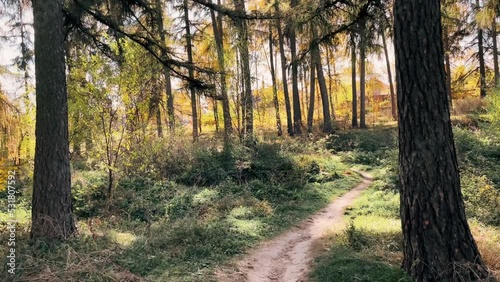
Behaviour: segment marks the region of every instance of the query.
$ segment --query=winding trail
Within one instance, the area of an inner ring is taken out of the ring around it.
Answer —
[[[226,268],[216,271],[218,281],[225,282],[301,282],[306,281],[311,263],[317,252],[314,251],[314,242],[322,237],[328,230],[344,226],[343,217],[344,211],[360,193],[368,187],[372,182],[372,177],[368,174],[358,171],[354,171],[363,177],[363,182],[329,204],[329,205],[289,231],[271,240],[261,244],[251,251],[237,263],[236,269],[232,269]]]

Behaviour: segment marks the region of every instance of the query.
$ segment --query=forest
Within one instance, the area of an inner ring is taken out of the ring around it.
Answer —
[[[190,281],[316,282],[331,281],[425,282],[500,281],[500,76],[497,36],[500,0],[41,0],[0,0],[0,243],[2,281]]]

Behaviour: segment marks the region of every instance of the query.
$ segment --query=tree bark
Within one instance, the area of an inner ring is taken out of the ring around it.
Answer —
[[[496,19],[496,15],[497,13],[495,12],[492,22],[492,28],[491,26],[492,31],[492,35],[493,49],[492,54],[493,52],[494,72],[494,77],[495,87],[498,87],[500,76],[499,64],[498,59],[498,49],[497,36]]]
[[[164,137],[163,136],[163,130],[161,118],[161,106],[159,105],[157,105],[157,107],[155,111],[156,113],[156,118],[157,136],[160,138]]]
[[[250,68],[249,55],[248,40],[249,40],[247,23],[245,19],[239,18],[233,18],[237,30],[238,36],[238,48],[240,53],[241,59],[241,63],[243,79],[243,86],[244,90],[242,99],[243,101],[244,116],[243,116],[245,124],[245,133],[246,137],[250,139],[253,138],[253,98],[251,84],[251,75]],[[244,0],[233,0],[236,11],[239,11],[241,13],[245,13],[245,5]]]
[[[397,0],[394,7],[395,21],[395,40],[399,120],[399,168],[401,216],[404,239],[403,249],[404,253],[403,268],[417,281],[476,281],[484,278],[488,275],[467,223],[460,186],[460,181],[446,92],[440,6],[440,0]]]
[[[282,31],[280,19],[276,19],[276,25],[278,36],[280,51],[281,70],[282,78],[283,89],[284,95],[287,124],[287,131],[290,136],[293,136],[293,126],[291,108],[288,87],[287,71],[286,64],[287,62],[285,54],[284,45],[284,36]],[[274,7],[277,14],[280,14],[279,1],[275,1]]]
[[[356,66],[356,43],[354,37],[354,35],[351,35],[351,66],[352,88],[352,128],[357,128],[358,126],[357,113],[357,90],[356,73],[357,75]]]
[[[213,99],[213,111],[214,115],[215,131],[217,134],[219,131],[219,126],[220,128],[219,121],[218,105],[218,101],[215,99]]]
[[[360,128],[367,128],[366,123],[366,46],[367,42],[366,41],[366,29],[364,21],[362,24],[362,29],[360,35]]]
[[[273,27],[270,23],[269,28],[269,45],[270,63],[270,67],[272,83],[273,97],[273,101],[275,109],[276,119],[277,134],[278,136],[282,136],[282,126],[280,114],[280,110],[279,103],[277,87],[275,69],[274,64],[273,31]]]
[[[397,120],[396,98],[393,82],[392,73],[392,72],[390,64],[388,51],[386,39],[384,30],[382,30],[381,33],[383,43],[383,47],[385,56],[387,70],[389,83],[390,90],[391,106],[391,110],[392,116],[394,120]]]
[[[76,231],[75,223],[72,212],[71,181],[68,132],[68,112],[65,65],[64,44],[64,17],[62,1],[54,0],[33,0],[33,6],[35,41],[36,106],[36,126],[35,133],[36,137],[33,192],[32,203],[32,215],[31,238],[53,238],[66,239]]]
[[[483,31],[481,27],[478,27],[478,55],[479,61],[480,83],[480,97],[482,98],[486,97],[486,73],[485,66],[483,40]],[[480,8],[480,4],[479,0],[476,0],[476,9],[479,10]]]
[[[289,34],[291,57],[292,79],[292,87],[293,109],[293,116],[294,134],[301,135],[302,127],[302,121],[301,112],[300,99],[298,87],[298,72],[296,42],[296,32],[294,27],[289,27]],[[300,2],[297,0],[291,0],[291,8],[293,9]]]
[[[188,5],[188,1],[184,0],[183,4],[184,12],[184,17],[186,32],[185,36],[186,36],[187,53],[188,59],[188,63],[190,66],[188,72],[190,80],[194,78],[193,59],[190,27],[189,12]],[[196,91],[194,87],[193,87],[190,82],[189,86],[191,102],[192,118],[192,132],[193,140],[197,142],[199,134],[198,129],[198,119],[197,104]]]
[[[307,119],[307,128],[309,133],[311,133],[313,128],[314,111],[315,97],[315,93],[316,85],[315,80],[316,82],[315,73],[315,69],[313,61],[313,55],[311,52],[311,62],[310,83],[310,88],[309,103]]]
[[[228,141],[229,137],[232,133],[232,121],[228,96],[227,92],[226,75],[225,62],[224,53],[223,40],[222,17],[216,18],[213,8],[210,12],[211,14],[212,26],[214,34],[216,45],[218,62],[220,75],[221,91],[222,104],[223,110],[224,128],[224,132],[225,140]],[[220,0],[218,2],[220,6]]]
[[[163,73],[165,81],[165,89],[167,100],[166,107],[167,105],[167,110],[168,124],[169,130],[173,131],[175,128],[175,120],[174,103],[174,99],[172,90],[171,81],[170,69],[164,65],[163,68]],[[164,27],[163,8],[163,4],[162,0],[156,0],[157,18],[157,23],[159,31],[160,37],[160,46],[164,49],[166,49],[166,39]],[[168,56],[164,50],[162,50],[161,54],[164,59]]]
[[[335,104],[337,100],[336,96],[334,98],[333,93],[333,83],[332,79],[333,75],[331,68],[331,64],[333,64],[333,71],[335,74],[335,62],[333,56],[333,52],[329,49],[333,46],[327,46],[326,50],[327,64],[327,74],[329,79],[328,88],[330,107],[332,121],[336,121],[335,108]],[[335,96],[338,93],[336,92],[335,92]]]
[[[320,50],[318,44],[312,50],[314,66],[316,69],[318,79],[318,83],[320,88],[320,92],[322,104],[323,116],[323,133],[330,133],[333,131],[332,124],[329,101],[328,96],[328,92],[325,79],[322,65],[321,60],[321,55]],[[317,30],[313,25],[312,29],[313,39],[317,39]]]

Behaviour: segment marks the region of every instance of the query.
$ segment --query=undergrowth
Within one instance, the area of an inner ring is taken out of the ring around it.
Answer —
[[[337,152],[345,163],[371,172],[376,178],[372,185],[347,209],[346,220],[350,222],[342,234],[331,234],[326,240],[327,251],[317,259],[311,277],[312,281],[411,281],[399,268],[402,258],[402,237],[399,210],[397,142],[397,129],[388,127],[368,130],[354,130],[331,137],[327,146]],[[454,119],[454,131],[460,171],[463,197],[470,226],[484,260],[496,278],[500,278],[500,260],[497,255],[500,251],[500,182],[497,174],[500,169],[500,141],[495,117],[484,116],[481,112]]]
[[[328,152],[323,141],[312,142],[305,140],[282,139],[274,143],[261,142],[248,147],[239,144],[228,148],[205,144],[193,145],[187,141],[176,151],[170,150],[179,141],[165,140],[164,145],[150,144],[145,140],[143,149],[135,148],[139,153],[131,155],[115,172],[114,196],[111,201],[106,200],[107,176],[103,171],[94,169],[91,164],[79,164],[80,169],[73,172],[73,202],[79,233],[68,242],[48,244],[42,241],[33,241],[28,238],[27,228],[18,234],[18,265],[16,280],[24,281],[209,281],[214,279],[212,272],[215,267],[235,256],[242,254],[257,242],[273,236],[293,225],[325,206],[333,199],[359,183],[359,177],[349,171],[347,166],[337,157]],[[2,241],[7,233],[2,232]]]

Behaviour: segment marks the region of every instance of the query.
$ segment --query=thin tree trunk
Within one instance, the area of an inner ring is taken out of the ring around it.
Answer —
[[[284,47],[284,35],[282,31],[280,18],[277,18],[275,23],[277,29],[278,37],[280,52],[280,60],[281,66],[282,82],[284,95],[286,116],[287,122],[287,131],[289,136],[293,136],[294,132],[293,131],[293,126],[291,108],[289,93],[288,87],[287,70],[286,64],[287,64]],[[280,14],[279,1],[275,1],[274,5],[276,14]]]
[[[298,64],[297,60],[296,39],[296,32],[294,28],[290,28],[289,36],[290,44],[291,57],[292,75],[292,87],[293,109],[293,114],[294,134],[301,135],[302,127],[302,121],[301,112],[300,99],[298,87]],[[293,9],[300,2],[297,0],[291,0],[291,8]]]
[[[189,69],[188,71],[190,80],[194,78],[193,59],[190,27],[189,14],[188,1],[184,0],[183,4],[184,12],[184,17],[186,32],[186,38],[187,50]],[[192,132],[193,140],[197,142],[199,134],[198,129],[198,121],[197,104],[196,91],[194,87],[193,87],[190,82],[189,86],[191,102],[192,118]]]
[[[310,86],[309,103],[307,119],[307,128],[309,133],[311,133],[313,128],[314,111],[315,97],[315,93],[316,85],[315,80],[316,82],[315,73],[315,68],[313,64],[313,56],[311,52],[311,63],[310,82]]]
[[[330,133],[333,131],[332,127],[332,123],[330,111],[330,108],[327,89],[321,61],[321,55],[320,50],[318,44],[312,49],[313,59],[314,65],[316,69],[320,91],[323,113],[323,133]],[[312,26],[313,41],[317,38],[317,32],[316,27]]]
[[[241,71],[239,55],[237,53],[236,56],[236,77],[235,81],[236,97],[236,108],[237,120],[238,134],[241,139],[241,135],[243,126],[242,115],[243,109],[241,105],[241,94],[243,91],[241,85],[241,80],[240,74],[241,76]]]
[[[162,138],[163,136],[163,131],[161,117],[161,107],[162,106],[158,105],[156,111],[156,118],[157,134],[159,138]]]
[[[169,130],[174,131],[175,129],[175,117],[174,102],[174,98],[172,90],[170,71],[171,70],[166,67],[164,67],[164,74],[166,87],[167,105],[167,111]]]
[[[35,134],[36,138],[32,206],[31,238],[54,238],[65,239],[71,236],[76,230],[75,222],[72,211],[71,181],[68,130],[68,112],[64,47],[64,23],[63,2],[56,0],[37,0],[32,3],[33,7],[35,48],[36,97],[36,125]]]
[[[276,122],[277,132],[278,136],[282,136],[282,126],[281,122],[280,111],[278,95],[276,79],[274,63],[273,37],[273,28],[271,24],[269,26],[269,45],[270,63],[270,67],[272,83],[273,97],[273,101],[275,109],[276,118]]]
[[[235,23],[238,35],[238,48],[240,53],[241,59],[241,65],[242,69],[244,93],[242,98],[243,102],[244,113],[245,129],[245,134],[247,138],[252,139],[253,137],[253,100],[251,84],[251,77],[249,56],[248,41],[249,40],[247,24],[245,19],[238,18],[234,18]],[[233,0],[236,11],[243,13],[245,13],[245,5],[244,0]]]
[[[479,61],[480,83],[480,97],[482,98],[486,97],[486,75],[485,66],[483,40],[483,31],[481,27],[478,27],[478,53]],[[476,0],[476,9],[479,10],[480,8],[480,4],[479,0]]]
[[[301,116],[305,116],[307,96],[306,93],[307,81],[306,83],[307,77],[307,67],[303,63],[300,68],[301,71],[299,72],[300,90],[299,95],[301,103]]]
[[[202,116],[201,101],[201,97],[199,96],[197,96],[197,105],[198,115],[197,113],[198,121],[199,133],[203,132],[202,131]]]
[[[218,101],[215,99],[213,99],[213,110],[214,114],[215,130],[217,134],[219,131],[219,126],[220,128],[219,121],[218,105]]]
[[[167,110],[168,124],[169,130],[173,131],[175,128],[175,119],[174,104],[174,100],[171,83],[171,78],[170,71],[169,67],[164,65],[163,68],[163,73],[165,81],[165,88],[167,99]],[[163,5],[162,0],[156,0],[157,17],[158,21],[157,25],[158,25],[160,36],[160,41],[161,39],[160,45],[163,49],[161,53],[163,59],[166,59],[168,56],[166,52],[166,39],[164,27],[163,10]]]
[[[217,55],[220,74],[221,95],[222,101],[223,110],[224,128],[224,137],[227,142],[229,137],[232,133],[232,121],[228,96],[227,92],[226,77],[226,73],[224,53],[223,42],[223,36],[222,17],[216,18],[214,10],[210,10],[211,16],[212,24],[217,50]],[[218,0],[218,4],[221,5],[220,0]]]
[[[448,103],[446,93],[440,5],[440,0],[396,0],[395,5],[395,40],[399,119],[399,168],[401,215],[404,239],[403,250],[404,255],[403,268],[417,281],[486,281],[487,272],[471,233],[467,221],[460,186],[460,181]]]
[[[333,78],[332,80],[333,75],[331,69],[331,64],[333,64],[334,66],[334,71],[335,73],[335,61],[333,61],[333,56],[331,51],[330,50],[331,46],[327,46],[326,50],[327,64],[327,74],[329,79],[328,82],[329,103],[331,108],[330,109],[332,118],[332,122],[336,120],[335,111],[335,107],[336,99],[334,99],[333,92]]]
[[[493,51],[494,71],[494,75],[495,87],[498,87],[500,76],[499,64],[498,59],[498,51],[497,36],[496,19],[496,15],[497,13],[495,11],[494,16],[492,22],[492,31]]]
[[[385,57],[388,76],[390,90],[391,108],[392,118],[397,121],[396,97],[394,89],[392,74],[389,57],[386,39],[385,34],[385,32],[382,28],[381,34],[382,38]]]
[[[364,22],[363,25],[360,36],[360,128],[367,128],[366,123],[366,80],[365,82],[366,74],[366,29]]]
[[[358,126],[357,113],[357,90],[356,73],[357,75],[356,66],[357,62],[356,61],[356,43],[354,39],[354,35],[351,35],[351,65],[352,71],[351,69],[352,85],[352,128],[357,128]]]

